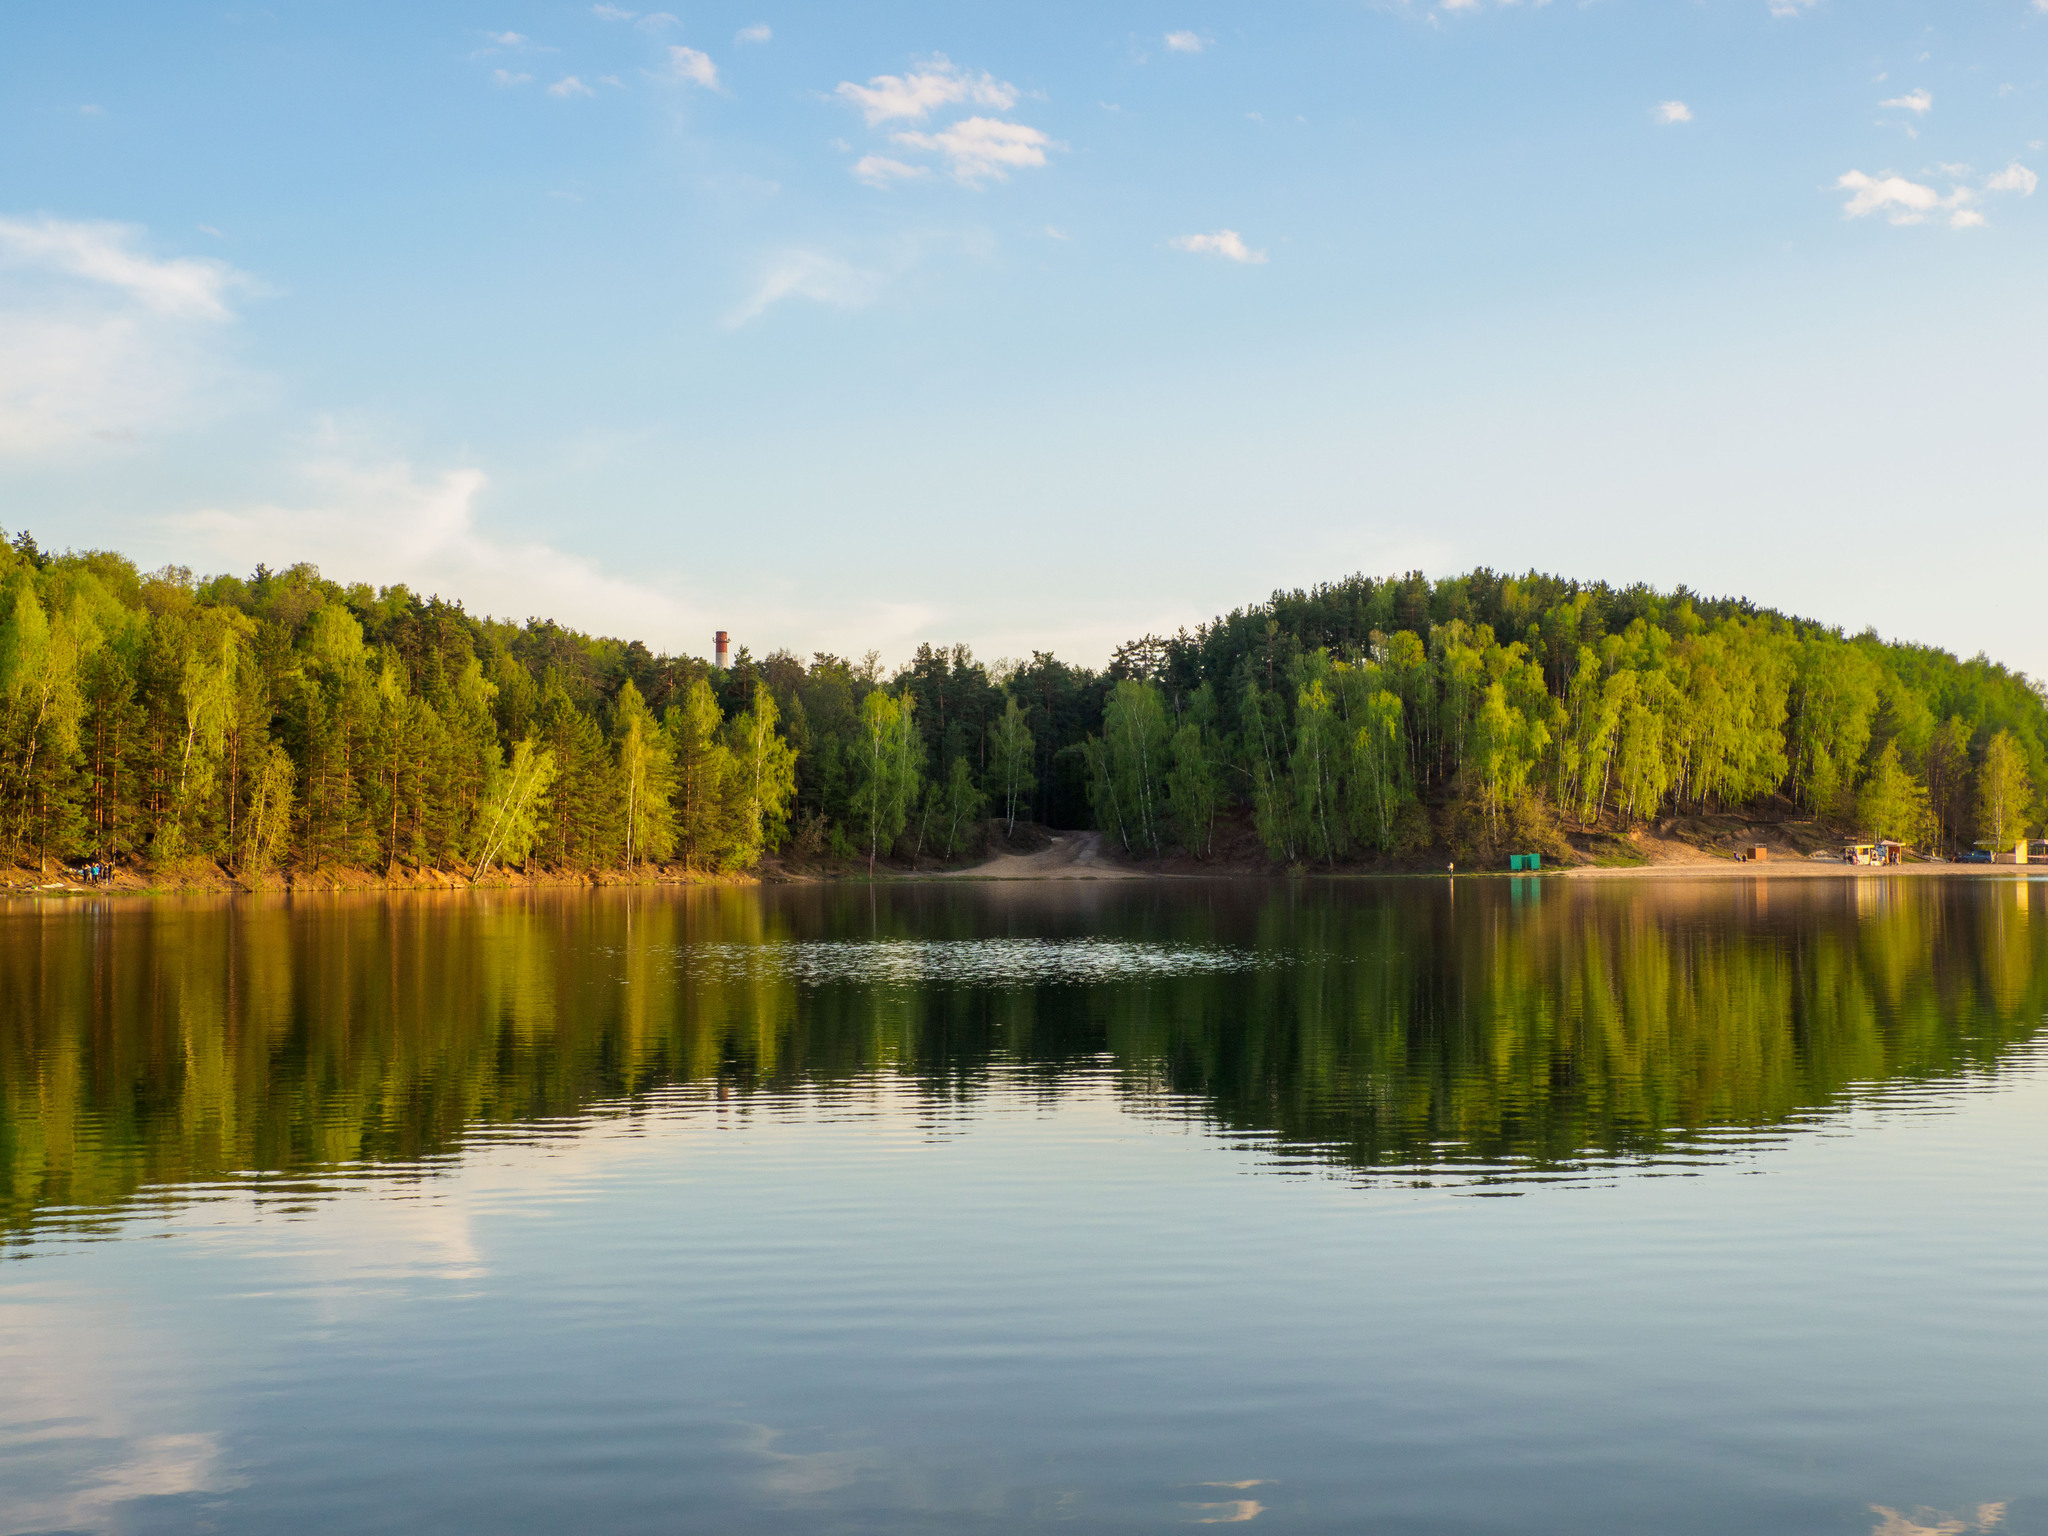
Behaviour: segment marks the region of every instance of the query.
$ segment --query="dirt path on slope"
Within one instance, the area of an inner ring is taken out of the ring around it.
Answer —
[[[1099,831],[1074,831],[1054,835],[1050,847],[1028,854],[998,853],[986,862],[969,869],[951,872],[939,878],[998,880],[1116,880],[1146,878],[1138,872],[1109,863],[1103,856]]]

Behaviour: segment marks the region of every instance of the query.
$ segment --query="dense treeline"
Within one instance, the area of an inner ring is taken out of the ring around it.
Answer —
[[[199,580],[180,567],[145,573],[111,552],[45,554],[26,533],[0,548],[0,837],[16,862],[214,863],[248,880],[282,868],[431,868],[476,876],[497,865],[588,871],[653,862],[703,871],[742,870],[778,847],[806,857],[944,859],[974,851],[991,825],[1096,823],[1126,853],[1210,855],[1218,826],[1241,808],[1274,859],[1305,863],[1530,839],[1562,824],[1744,805],[1779,795],[1870,832],[1943,848],[2017,838],[2040,822],[2048,772],[2048,712],[2039,686],[1988,661],[1842,634],[1740,603],[1482,571],[1444,580],[1357,578],[1230,614],[1194,633],[1127,644],[1100,674],[1036,652],[1028,663],[981,664],[964,646],[924,647],[891,677],[875,658],[739,654],[730,669],[532,620],[523,625],[469,615],[457,602],[324,580],[311,566]]]
[[[2008,845],[2040,825],[2048,776],[2048,703],[2039,684],[1990,662],[1828,629],[1739,602],[1481,570],[1447,580],[1355,578],[1230,614],[1192,634],[1137,642],[1118,651],[1099,738],[1087,747],[1091,801],[1101,824],[1133,851],[1207,847],[1221,806],[1247,804],[1269,853],[1295,862],[1410,850],[1438,840],[1487,852],[1568,825],[1748,806],[1777,797],[1868,834],[1951,851],[1978,842]]]

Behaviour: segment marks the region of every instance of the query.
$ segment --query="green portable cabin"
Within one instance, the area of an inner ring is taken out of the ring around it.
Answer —
[[[1536,853],[1510,855],[1510,872],[1533,871],[1541,869],[1541,855]]]

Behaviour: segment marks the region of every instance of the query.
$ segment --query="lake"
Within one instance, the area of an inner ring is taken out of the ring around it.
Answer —
[[[0,1531],[335,1533],[1150,1531],[1230,1522],[1296,1532],[2048,1533],[2048,881],[1864,879],[945,883],[16,904],[0,908]]]

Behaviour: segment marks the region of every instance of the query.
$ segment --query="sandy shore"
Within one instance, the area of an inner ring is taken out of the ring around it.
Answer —
[[[1744,862],[1717,860],[1622,867],[1579,866],[1546,872],[1576,878],[1650,878],[1667,877],[1739,879],[1884,878],[1922,878],[1934,876],[2003,879],[2048,878],[2048,864],[2016,866],[1929,861],[1884,866],[1847,864],[1838,860],[1788,859],[1780,861]]]
[[[1159,877],[1113,864],[1102,858],[1101,834],[1090,830],[1054,834],[1050,847],[1028,854],[999,853],[984,863],[965,870],[951,871],[925,878],[991,880],[1123,880]]]

